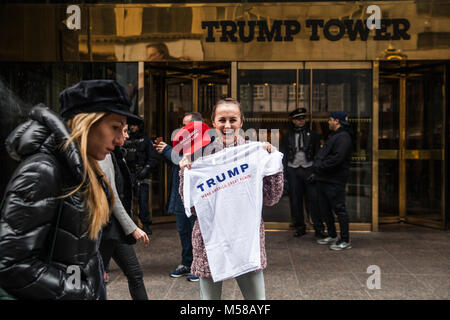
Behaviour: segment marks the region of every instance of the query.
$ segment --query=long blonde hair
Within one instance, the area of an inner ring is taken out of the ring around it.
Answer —
[[[102,227],[108,223],[110,214],[110,209],[106,195],[97,177],[104,175],[96,159],[92,158],[87,152],[88,141],[88,137],[90,130],[94,124],[98,124],[107,113],[102,112],[96,113],[83,113],[75,115],[72,119],[68,120],[67,125],[72,132],[71,137],[65,144],[66,149],[72,141],[75,141],[79,147],[84,167],[83,178],[82,183],[65,196],[69,196],[79,191],[88,179],[84,193],[87,200],[88,212],[87,222],[89,231],[89,238],[93,240],[97,238]],[[110,185],[107,179],[103,179],[106,184],[113,201],[113,193]]]

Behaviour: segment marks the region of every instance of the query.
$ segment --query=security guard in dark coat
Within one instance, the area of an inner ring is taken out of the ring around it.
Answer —
[[[306,234],[306,227],[304,213],[304,204],[303,200],[305,196],[308,211],[312,219],[315,231],[315,236],[321,238],[325,237],[323,223],[320,218],[318,210],[317,195],[315,183],[307,183],[307,179],[312,173],[313,160],[320,147],[320,141],[319,136],[314,130],[310,130],[306,120],[306,108],[299,108],[289,114],[292,126],[288,133],[284,137],[282,143],[281,150],[284,154],[283,161],[288,183],[288,189],[292,222],[296,230],[293,236],[298,237]]]

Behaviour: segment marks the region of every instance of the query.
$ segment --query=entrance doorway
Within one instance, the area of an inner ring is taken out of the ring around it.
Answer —
[[[445,64],[440,63],[409,62],[388,62],[380,64],[379,106],[379,223],[386,223],[405,222],[438,228],[445,228],[445,137],[446,133]]]
[[[213,105],[221,98],[230,96],[230,62],[170,62],[145,63],[144,67],[145,73],[145,123],[149,126],[147,130],[153,139],[161,136],[164,142],[171,145],[172,132],[181,127],[183,117],[188,112],[201,112],[204,122],[211,126],[211,114]],[[170,191],[171,168],[162,160],[158,172],[152,181],[151,200],[151,211],[153,222],[164,222],[175,221],[175,216],[170,216],[166,207]]]
[[[259,134],[259,139],[264,138],[273,144],[280,143],[291,126],[288,114],[296,108],[307,108],[310,127],[318,132],[323,143],[329,135],[328,120],[330,112],[341,110],[348,114],[353,134],[353,148],[350,175],[346,191],[351,230],[366,231],[372,230],[371,192],[372,178],[372,64],[368,62],[238,62],[236,73],[236,95],[245,113],[244,130],[255,129]],[[291,220],[288,194],[286,192],[279,202],[272,207],[263,207],[263,218],[267,229],[289,229]],[[308,227],[312,228],[309,214],[305,210],[305,216]]]

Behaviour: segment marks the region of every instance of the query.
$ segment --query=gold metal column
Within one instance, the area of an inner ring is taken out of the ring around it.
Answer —
[[[199,78],[196,74],[192,78],[192,96],[193,102],[192,104],[193,112],[198,112],[198,107],[199,103],[198,98],[199,100],[199,96],[198,92],[199,88],[198,82]]]
[[[442,149],[442,176],[444,177],[448,176],[446,174],[448,169],[446,165],[447,163],[445,156],[446,146],[447,145],[446,136],[447,128],[448,124],[446,120],[443,121],[442,136],[442,142],[443,140]],[[446,214],[447,210],[446,205],[446,187],[445,178],[442,181],[442,194],[441,211],[442,225],[442,229],[445,229],[446,223]],[[443,74],[442,94],[443,98],[442,104],[443,112],[443,119],[447,119],[446,100],[447,102],[446,87],[450,84],[446,83],[447,77],[447,69],[448,68],[444,67]]]
[[[231,97],[235,99],[237,99],[237,77],[238,63],[236,62],[232,62],[231,65],[231,85],[230,83],[231,89]]]
[[[298,107],[298,104],[299,88],[300,87],[299,82],[299,69],[296,69],[296,81],[294,85],[295,85],[294,92],[295,90],[295,109],[299,108]],[[311,108],[309,108],[310,109],[309,111],[311,116]]]
[[[140,117],[144,118],[145,100],[145,89],[144,91],[145,85],[145,77],[144,62],[138,62],[138,113]]]
[[[377,232],[379,227],[379,182],[379,61],[374,61],[372,71],[373,94],[372,129],[372,231]]]
[[[400,79],[400,84],[399,93],[400,97],[399,114],[399,215],[400,221],[406,221],[406,75],[402,75]]]

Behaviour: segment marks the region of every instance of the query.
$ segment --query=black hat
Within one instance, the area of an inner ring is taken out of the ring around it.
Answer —
[[[349,124],[346,112],[342,111],[335,111],[330,114],[330,117],[334,119],[338,119],[341,124],[344,125],[349,125]]]
[[[298,108],[290,113],[289,116],[292,119],[296,118],[301,117],[305,118],[307,110],[304,108]]]
[[[83,80],[75,85],[64,90],[59,94],[60,114],[65,120],[73,118],[77,114],[81,113],[104,112],[111,112],[126,116],[129,124],[138,124],[143,122],[142,118],[130,112],[129,110],[132,104],[130,99],[125,89],[114,80]]]

